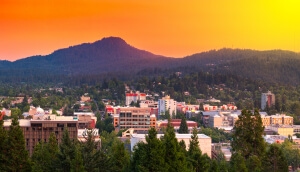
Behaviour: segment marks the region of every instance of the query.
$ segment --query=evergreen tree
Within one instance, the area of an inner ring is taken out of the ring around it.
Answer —
[[[145,160],[146,169],[150,171],[167,171],[166,164],[165,165],[164,155],[165,151],[162,143],[157,137],[157,132],[155,128],[151,128],[148,132],[148,136],[147,134],[146,139],[147,144],[146,145],[147,149],[146,154],[146,162]]]
[[[188,133],[188,128],[185,116],[183,114],[181,117],[181,121],[178,133],[179,133],[183,134]]]
[[[235,172],[248,172],[248,169],[247,169],[244,157],[238,152],[237,152],[233,154],[232,155],[230,161],[230,171]]]
[[[259,158],[261,159],[262,158],[265,151],[265,146],[266,146],[265,142],[263,138],[264,128],[262,124],[261,118],[259,113],[257,109],[255,110],[253,116],[251,111],[247,110],[244,109],[236,122],[234,126],[234,131],[233,135],[232,148],[234,152],[240,152],[243,157],[247,160],[250,156],[255,155]]]
[[[72,162],[75,158],[77,152],[76,151],[76,147],[74,142],[70,140],[69,134],[67,130],[68,129],[65,129],[63,135],[61,143],[59,146],[59,151],[58,156],[57,167],[59,171],[70,171],[72,167],[72,164],[74,164],[74,162]]]
[[[6,159],[7,153],[7,136],[8,138],[6,130],[2,127],[5,127],[3,126],[4,122],[1,118],[0,120],[0,171],[7,171],[5,170],[6,168],[6,163],[7,157]],[[0,118],[1,116],[3,114],[0,114]]]
[[[140,142],[136,144],[133,149],[133,153],[131,162],[130,167],[131,171],[147,172],[148,170],[146,168],[145,161],[147,158],[146,151],[147,153],[147,147],[146,143],[142,142]]]
[[[278,145],[274,144],[271,144],[266,154],[264,161],[264,171],[267,172],[288,172],[288,165],[286,160],[281,149],[280,149]]]
[[[15,114],[12,119],[12,122],[8,132],[7,146],[6,163],[7,171],[30,171],[31,169],[30,165],[28,152],[26,149],[24,136],[22,130],[19,125],[18,118]]]
[[[109,163],[111,166],[110,170],[116,172],[120,172],[125,171],[129,169],[130,158],[129,154],[126,149],[125,151],[124,143],[119,140],[115,142],[114,142],[112,146],[112,151],[110,155],[110,161]]]
[[[83,160],[80,148],[78,144],[76,144],[75,147],[74,155],[74,159],[71,160],[71,171],[74,172],[84,172],[84,168],[85,169],[83,165]]]
[[[93,135],[94,135],[93,131],[87,131],[87,136],[85,141],[80,143],[82,148],[81,151],[83,159],[83,163],[85,171],[87,171],[91,172],[100,170],[103,171],[108,168],[104,165],[107,165],[107,157],[101,152],[102,151],[97,149],[99,143],[94,140]],[[100,169],[100,164],[102,165]]]
[[[197,128],[194,128],[193,131],[193,133],[191,137],[188,153],[188,157],[189,163],[190,163],[193,170],[194,171],[198,172],[203,171],[207,171],[209,170],[209,166],[210,162],[209,161],[209,157],[206,155],[208,154],[202,155],[202,152],[199,147],[198,134]]]
[[[36,171],[51,172],[56,170],[56,166],[55,162],[57,162],[58,147],[55,135],[56,134],[52,133],[50,135],[49,142],[47,143],[43,143],[41,142],[36,145],[33,153],[31,158],[32,162],[32,171]]]
[[[166,130],[162,139],[165,149],[165,161],[168,167],[168,171],[172,172],[179,171],[187,171],[187,165],[186,158],[184,154],[184,152],[182,152],[177,140],[175,136],[175,132],[173,127],[170,122],[170,120],[169,118],[168,124]]]

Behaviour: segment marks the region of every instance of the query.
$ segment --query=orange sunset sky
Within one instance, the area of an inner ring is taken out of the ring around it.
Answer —
[[[115,36],[123,38],[129,44],[137,48],[146,50],[156,54],[175,57],[182,57],[196,53],[213,49],[228,48],[243,48],[260,50],[279,49],[300,52],[300,0],[211,0],[174,0],[170,1],[150,0],[1,0],[0,13],[1,30],[0,35],[0,60],[8,60],[12,61],[34,55],[43,55],[50,54],[55,50],[73,45],[99,40],[104,37]]]

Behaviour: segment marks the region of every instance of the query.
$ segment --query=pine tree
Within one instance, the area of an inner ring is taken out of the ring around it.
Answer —
[[[107,161],[106,156],[101,152],[102,151],[97,149],[99,143],[94,140],[93,135],[94,134],[93,131],[88,131],[87,133],[87,137],[85,141],[80,143],[82,148],[81,151],[83,159],[83,163],[85,170],[91,172],[100,170],[102,171],[106,171],[104,170],[108,168],[104,165],[107,165]],[[101,167],[101,169],[99,165],[103,165]]]
[[[7,152],[6,156],[7,162],[6,160],[7,171],[30,171],[31,169],[30,165],[28,152],[26,149],[24,136],[22,130],[19,125],[18,118],[15,114],[12,119],[12,122],[8,132],[7,147]]]
[[[182,114],[181,121],[178,133],[179,133],[183,134],[188,133],[188,128],[185,116],[183,115]]]
[[[146,154],[146,166],[147,170],[152,171],[167,171],[165,162],[164,157],[164,155],[165,151],[162,143],[157,137],[157,132],[155,128],[151,128],[148,132],[148,134],[146,137],[146,145],[147,149]]]
[[[80,148],[78,144],[76,144],[75,147],[74,155],[74,159],[71,160],[71,171],[74,172],[84,172],[83,160]]]
[[[179,171],[187,171],[187,165],[186,158],[183,152],[182,152],[177,140],[175,136],[175,132],[174,129],[171,124],[169,118],[168,124],[166,130],[162,139],[165,149],[165,161],[168,167],[168,171],[172,172]]]
[[[76,151],[75,143],[70,139],[69,134],[67,130],[68,129],[65,129],[63,135],[61,144],[59,146],[59,151],[58,156],[57,167],[59,171],[70,171],[72,167],[72,160],[74,160],[77,152]]]
[[[235,172],[248,172],[248,169],[247,169],[244,157],[238,152],[237,152],[233,154],[232,155],[230,161],[230,171]]]
[[[263,138],[264,127],[263,127],[260,115],[257,109],[255,110],[253,116],[251,111],[247,110],[244,109],[236,122],[234,126],[234,131],[232,144],[232,148],[234,152],[240,152],[243,157],[247,160],[250,156],[255,155],[259,158],[261,159],[262,158],[265,151],[266,144]]]
[[[265,158],[263,162],[264,166],[264,171],[269,172],[288,172],[288,165],[286,160],[281,149],[280,149],[278,145],[274,144],[271,144],[266,154]]]
[[[36,145],[33,153],[31,158],[32,162],[32,171],[36,171],[51,172],[56,170],[56,166],[55,162],[57,162],[58,147],[55,135],[54,133],[51,133],[49,138],[49,142],[47,143],[43,143],[41,142]]]
[[[0,171],[6,171],[6,163],[7,157],[6,159],[7,153],[7,136],[8,138],[7,134],[6,129],[5,131],[3,127],[4,121],[0,119]],[[0,115],[1,117],[1,113]]]
[[[190,164],[191,164],[193,171],[199,172],[200,171],[207,171],[209,170],[209,166],[210,162],[209,157],[206,155],[208,154],[202,155],[202,152],[199,147],[198,135],[198,132],[196,128],[194,128],[193,131],[193,133],[191,137],[188,153],[188,159]]]
[[[120,172],[125,171],[129,169],[130,158],[129,154],[126,149],[125,151],[124,143],[118,140],[119,141],[114,142],[112,146],[112,151],[110,155],[110,161],[109,163],[111,166],[110,170],[116,172]]]

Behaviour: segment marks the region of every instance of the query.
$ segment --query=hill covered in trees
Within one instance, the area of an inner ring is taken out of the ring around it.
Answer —
[[[271,83],[278,83],[288,85],[296,85],[300,83],[299,73],[300,55],[294,52],[278,50],[262,51],[235,49],[223,49],[204,52],[181,58],[175,58],[156,55],[146,51],[138,49],[126,43],[123,39],[115,37],[110,37],[91,43],[86,43],[58,50],[46,56],[35,56],[29,57],[12,62],[8,61],[0,61],[0,78],[3,83],[15,82],[39,82],[43,83],[56,82],[65,82],[71,80],[77,80],[76,82],[83,83],[94,78],[101,79],[109,77],[116,77],[124,80],[141,76],[149,76],[168,75],[175,72],[182,72],[186,73],[202,71],[216,74],[220,73],[234,75],[255,80],[259,80]]]

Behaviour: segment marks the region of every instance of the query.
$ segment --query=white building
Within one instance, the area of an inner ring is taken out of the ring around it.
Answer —
[[[133,92],[126,93],[126,101],[125,103],[127,106],[131,104],[131,102],[137,103],[137,101],[147,100],[146,99],[146,95],[145,93],[141,93],[138,91],[137,90],[134,94]]]
[[[158,116],[160,117],[161,115],[165,115],[166,111],[169,111],[170,115],[170,116],[175,115],[176,115],[176,102],[175,100],[170,98],[170,96],[164,96],[166,97],[162,97],[162,99],[159,99],[158,102]]]

